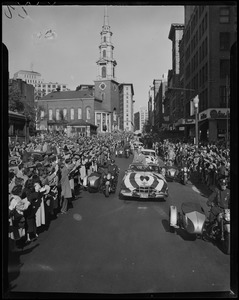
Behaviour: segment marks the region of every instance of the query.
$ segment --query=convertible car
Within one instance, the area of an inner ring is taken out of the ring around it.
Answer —
[[[149,164],[145,165],[140,163],[132,163],[129,167],[124,176],[121,184],[119,196],[121,200],[125,197],[142,198],[161,198],[163,199],[168,196],[168,188],[167,183],[163,175],[160,174],[160,166],[153,164]]]

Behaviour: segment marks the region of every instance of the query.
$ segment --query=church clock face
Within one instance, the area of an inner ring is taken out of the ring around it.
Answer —
[[[106,84],[102,82],[99,86],[100,89],[103,90],[106,88]]]

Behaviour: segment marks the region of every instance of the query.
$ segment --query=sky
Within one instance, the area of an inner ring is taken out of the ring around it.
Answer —
[[[68,89],[74,90],[81,84],[93,84],[97,76],[97,61],[99,57],[100,34],[104,20],[104,5],[31,5],[19,6],[2,6],[2,42],[7,46],[9,53],[9,78],[12,78],[15,73],[21,70],[32,70],[41,74],[45,82],[55,82],[67,84]],[[172,23],[184,24],[184,7],[172,5],[130,5],[113,5],[107,7],[108,17],[110,28],[113,34],[111,40],[114,47],[114,58],[117,63],[115,74],[117,83],[132,83],[134,90],[134,111],[138,112],[140,107],[147,106],[149,95],[149,89],[155,79],[161,79],[172,67],[172,42],[168,37]]]

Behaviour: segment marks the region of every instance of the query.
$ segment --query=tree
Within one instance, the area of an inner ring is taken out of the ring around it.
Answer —
[[[16,84],[12,84],[10,85],[9,86],[9,98],[8,100],[9,110],[20,113],[23,113],[24,109],[24,104],[22,100],[21,93],[17,85]]]

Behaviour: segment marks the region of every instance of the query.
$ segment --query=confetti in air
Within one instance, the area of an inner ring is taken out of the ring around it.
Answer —
[[[50,29],[51,30],[46,31],[46,34],[45,32],[44,38],[49,39],[47,40],[51,39],[50,40],[58,38],[57,37],[57,36],[56,32]]]

